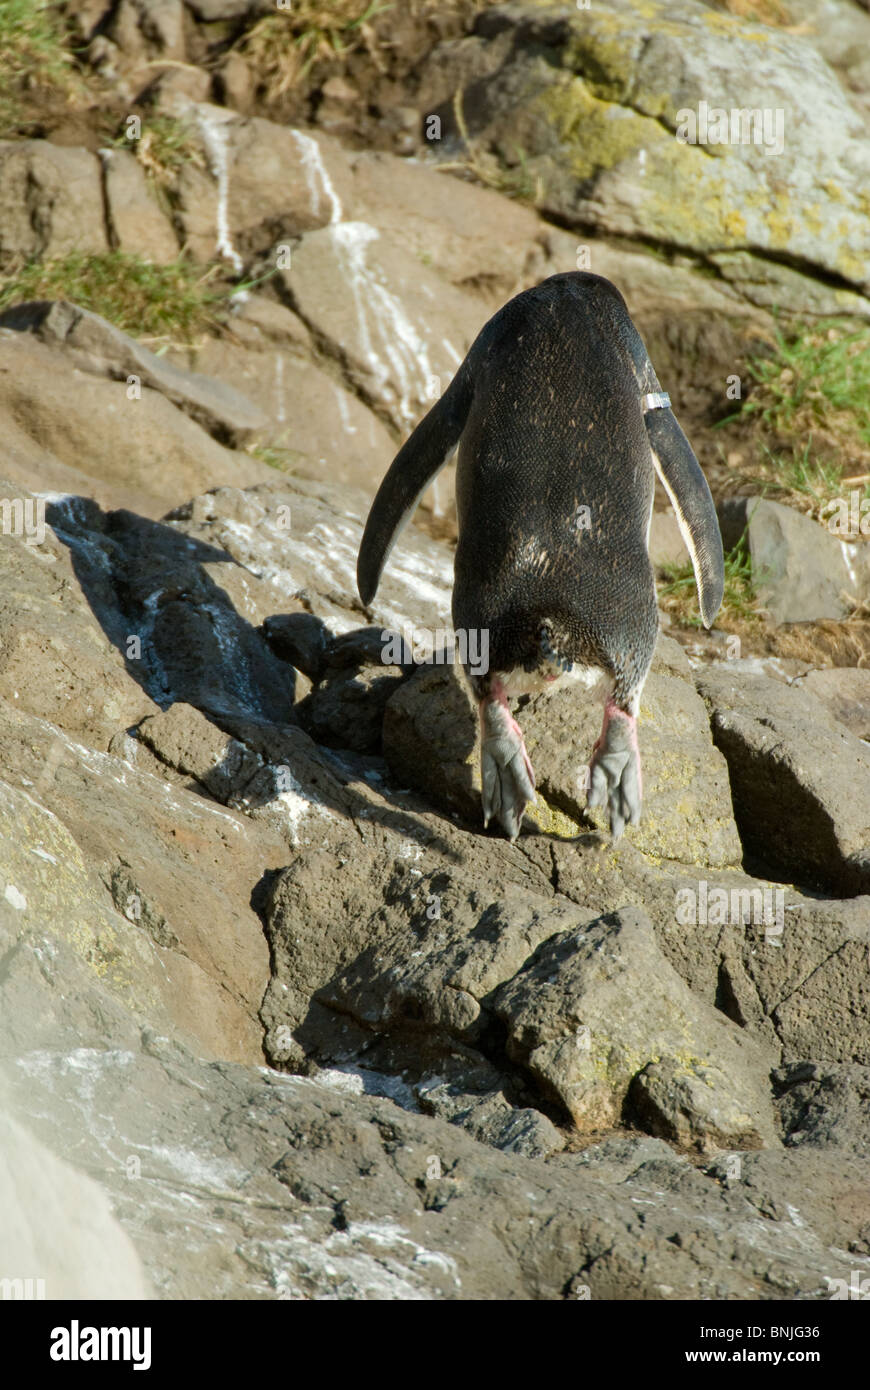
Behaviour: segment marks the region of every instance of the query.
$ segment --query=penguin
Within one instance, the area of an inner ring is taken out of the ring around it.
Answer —
[[[452,608],[455,633],[488,630],[488,670],[465,670],[480,710],[483,828],[495,819],[514,842],[535,787],[534,771],[508,700],[573,672],[604,695],[603,722],[589,762],[587,805],[607,807],[613,840],[641,818],[642,776],[636,729],[640,698],[651,663],[659,626],[654,573],[648,550],[656,472],[671,501],[693,566],[702,620],[710,628],[725,592],[723,550],[714,502],[697,459],[671,408],[621,294],[609,280],[587,272],[555,274],[511,299],[484,325],[446,391],[421,420],[393,461],[374,498],[362,536],[357,567],[358,592],[366,607],[372,602],[391,548],[425,490],[459,445],[456,484],[458,527]]]

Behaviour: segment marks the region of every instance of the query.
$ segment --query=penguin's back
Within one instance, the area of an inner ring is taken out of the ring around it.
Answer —
[[[631,627],[630,607],[654,605],[654,587],[645,543],[654,486],[654,469],[642,412],[635,332],[622,297],[608,281],[578,273],[554,276],[509,302],[489,323],[474,348],[474,397],[461,441],[457,477],[459,533],[456,561],[455,618],[503,614],[518,609],[533,616],[564,616],[586,628]]]

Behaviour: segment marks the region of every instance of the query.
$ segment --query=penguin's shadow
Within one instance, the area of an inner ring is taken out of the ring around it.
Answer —
[[[351,819],[355,793],[340,786],[339,775],[364,776],[367,768],[356,759],[317,746],[313,751],[297,724],[293,709],[297,692],[297,670],[273,652],[263,633],[239,612],[219,580],[221,573],[244,569],[226,550],[187,535],[162,521],[154,521],[127,510],[105,512],[92,499],[72,496],[47,504],[45,517],[58,541],[67,547],[78,583],[105,635],[121,654],[126,672],[162,710],[181,701],[199,710],[222,731],[271,762],[278,746],[282,765],[304,785],[315,755],[332,776],[314,774],[316,799],[339,817]],[[190,784],[199,794],[249,810],[268,805],[281,794],[280,779],[256,777],[238,799],[232,796],[233,749],[201,780]],[[431,804],[410,809],[364,801],[366,818],[409,838],[419,838],[418,811],[432,811]],[[448,842],[437,836],[431,843],[450,859],[458,857]],[[385,779],[376,786],[388,804],[393,794]],[[136,725],[126,731],[135,736]]]

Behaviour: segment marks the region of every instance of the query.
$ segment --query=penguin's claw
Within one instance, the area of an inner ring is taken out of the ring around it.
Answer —
[[[595,746],[590,763],[590,782],[587,803],[590,807],[607,806],[609,810],[611,834],[616,843],[621,837],[626,823],[637,824],[640,819],[642,799],[642,780],[636,733],[636,720],[631,716],[608,701],[601,734]]]
[[[491,699],[481,705],[482,738],[481,749],[481,774],[484,827],[488,827],[491,819],[497,819],[513,843],[518,836],[526,806],[534,798],[535,776],[519,727],[510,715],[506,704]]]

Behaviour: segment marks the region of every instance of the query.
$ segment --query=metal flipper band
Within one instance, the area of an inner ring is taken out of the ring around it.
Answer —
[[[663,408],[671,408],[671,402],[668,394],[663,392],[645,394],[642,399],[642,406],[644,411]]]

